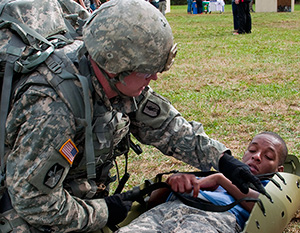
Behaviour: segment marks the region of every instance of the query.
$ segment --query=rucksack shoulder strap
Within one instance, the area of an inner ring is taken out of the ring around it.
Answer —
[[[71,73],[67,71],[66,67],[63,66],[67,65],[62,61],[60,61],[61,57],[57,54],[52,54],[45,62],[48,67],[52,72],[57,74],[52,77],[48,81],[51,85],[62,98],[69,107],[77,119],[81,119],[82,123],[85,127],[85,152],[87,163],[87,175],[88,179],[96,178],[95,160],[94,151],[92,131],[92,110],[90,99],[90,87],[88,78],[79,74],[78,72]],[[79,81],[82,87],[79,87],[75,84],[75,80]]]
[[[16,61],[18,60],[22,53],[24,49],[24,44],[16,37],[8,42],[11,44],[12,49],[8,49],[7,52],[7,58],[3,80],[2,88],[1,93],[0,119],[0,156],[1,176],[4,180],[4,169],[5,139],[5,127],[6,119],[8,114],[10,101],[11,97],[12,84],[13,80],[14,70],[13,68]],[[0,182],[2,182],[1,179]]]
[[[8,112],[11,95],[14,72],[21,73],[27,73],[33,70],[40,64],[47,59],[54,50],[54,46],[44,38],[37,33],[32,30],[25,25],[21,27],[17,24],[11,21],[5,21],[1,15],[0,19],[2,22],[0,25],[0,29],[4,28],[8,28],[13,31],[17,33],[19,37],[13,34],[11,39],[8,43],[8,47],[6,53],[6,60],[2,86],[1,95],[0,118],[0,159],[1,173],[4,174],[4,167],[5,129],[5,124]],[[29,41],[26,35],[27,32],[33,32],[30,33],[43,42],[47,42],[48,48],[32,58],[29,62],[21,63],[18,61],[26,47],[27,42]],[[12,18],[9,15],[8,18]]]
[[[85,105],[80,88],[76,85],[74,81],[77,80],[77,76],[67,71],[64,66],[65,66],[64,62],[60,60],[61,58],[56,54],[51,55],[45,62],[47,66],[55,75],[47,79],[48,83],[54,88],[59,95],[64,101],[75,116],[79,118],[84,118],[84,111]]]

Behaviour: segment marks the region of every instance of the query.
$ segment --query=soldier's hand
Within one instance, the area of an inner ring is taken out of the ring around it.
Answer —
[[[225,152],[224,154],[219,161],[219,171],[225,175],[229,180],[240,189],[240,191],[246,194],[248,193],[250,184],[254,184],[253,185],[257,190],[259,192],[265,195],[267,193],[264,187],[256,176],[253,175],[249,167],[245,164]]]
[[[109,196],[104,198],[106,202],[108,209],[108,218],[107,225],[112,226],[112,225],[116,225],[121,222],[125,219],[131,207],[132,203],[132,201],[128,200],[124,200],[123,197],[125,195],[120,194],[116,194],[116,195]]]

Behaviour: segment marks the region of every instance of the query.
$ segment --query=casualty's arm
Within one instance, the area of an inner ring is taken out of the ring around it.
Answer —
[[[200,189],[214,191],[218,186],[222,186],[227,192],[237,200],[247,197],[252,198],[257,198],[259,195],[259,193],[251,189],[250,188],[248,194],[243,194],[234,184],[221,173],[217,173],[200,179],[197,179],[194,175],[190,174],[177,173],[169,177],[166,182],[168,183],[175,192],[185,193],[189,193],[193,190],[193,197],[197,197]],[[254,206],[254,202],[242,202],[241,204],[246,210],[250,212]]]
[[[176,192],[185,193],[189,193],[193,191],[193,197],[197,197],[199,192],[200,186],[199,181],[195,176],[191,174],[177,173],[167,178],[166,183],[170,185],[171,189],[169,188],[161,188],[153,191],[151,194],[148,204],[149,208],[151,208],[165,202],[172,190]]]
[[[199,184],[201,189],[212,189],[219,185],[223,187],[227,192],[237,200],[247,197],[252,198],[258,198],[259,194],[259,193],[251,189],[248,190],[250,191],[246,194],[242,193],[236,186],[232,184],[233,183],[222,174],[221,173],[217,173],[203,178],[199,180]],[[245,201],[240,204],[250,213],[255,203],[253,202],[245,202]]]

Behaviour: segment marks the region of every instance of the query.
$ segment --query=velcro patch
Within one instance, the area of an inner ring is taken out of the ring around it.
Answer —
[[[147,115],[153,118],[157,117],[158,115],[159,117],[160,111],[161,111],[160,106],[153,102],[149,100],[147,100],[147,102],[142,112]]]
[[[62,146],[59,151],[68,162],[72,165],[73,161],[74,161],[75,157],[78,153],[79,151],[75,145],[72,141],[71,139],[68,139]]]
[[[46,174],[46,175],[44,179],[44,185],[52,189],[57,185],[61,178],[63,174],[65,168],[59,164],[57,163],[51,167]]]

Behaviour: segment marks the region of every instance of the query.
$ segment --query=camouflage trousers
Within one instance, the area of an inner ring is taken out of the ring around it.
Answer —
[[[174,201],[167,202],[156,207],[142,214],[128,225],[119,229],[117,232],[120,233],[137,232],[152,233],[156,232],[173,233],[203,232],[208,233],[232,233],[241,231],[236,223],[236,218],[232,213],[226,212],[212,212],[200,210],[186,205],[177,200]]]

